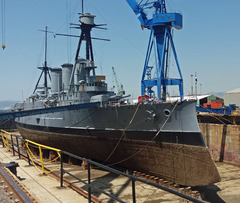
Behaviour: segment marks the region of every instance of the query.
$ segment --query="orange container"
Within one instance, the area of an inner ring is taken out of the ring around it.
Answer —
[[[204,108],[208,108],[206,107],[211,106],[211,108],[216,109],[218,107],[222,107],[222,103],[204,103],[203,106]]]

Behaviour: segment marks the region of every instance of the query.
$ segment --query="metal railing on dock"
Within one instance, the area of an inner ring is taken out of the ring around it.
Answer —
[[[115,200],[119,202],[124,202],[124,201],[110,193],[107,192],[102,189],[97,187],[92,184],[91,179],[91,165],[107,171],[119,175],[123,176],[131,180],[132,186],[131,184],[132,190],[132,201],[133,203],[137,202],[136,195],[136,189],[135,185],[136,181],[146,184],[165,191],[185,199],[193,202],[200,203],[204,203],[199,200],[179,192],[168,188],[153,182],[148,181],[137,177],[133,175],[130,175],[102,164],[96,162],[89,159],[83,158],[68,152],[57,149],[39,144],[31,141],[23,139],[19,135],[14,135],[3,130],[1,130],[1,140],[3,144],[3,147],[7,147],[10,152],[11,148],[14,156],[16,151],[21,159],[21,152],[26,152],[29,165],[31,165],[31,163],[37,167],[32,158],[31,157],[32,154],[29,150],[28,143],[32,145],[38,146],[40,158],[40,165],[44,174],[46,172],[44,163],[43,158],[42,149],[46,149],[55,151],[60,155],[55,159],[60,159],[60,173],[60,188],[64,188],[63,184],[64,180],[63,176],[65,173],[87,186],[88,190],[88,201],[92,203],[92,196],[93,190],[95,190],[102,193]],[[63,161],[63,154],[86,163],[88,172],[87,175],[87,181],[83,180],[64,168]],[[23,149],[19,144],[19,140],[25,143],[27,149]],[[14,136],[17,142],[14,142],[13,138]]]

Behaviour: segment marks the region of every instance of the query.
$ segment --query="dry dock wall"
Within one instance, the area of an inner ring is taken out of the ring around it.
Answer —
[[[240,125],[235,125],[217,124],[203,123],[199,123],[200,128],[206,143],[211,153],[212,157],[215,161],[221,161],[228,162],[236,164],[240,164]]]

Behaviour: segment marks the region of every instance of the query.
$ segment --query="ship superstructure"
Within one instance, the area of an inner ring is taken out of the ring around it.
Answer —
[[[37,83],[33,94],[29,99],[30,102],[38,103],[44,101],[44,103],[50,107],[64,105],[92,102],[102,102],[108,100],[115,99],[114,92],[108,91],[108,87],[106,81],[105,83],[106,77],[103,75],[96,75],[95,69],[97,68],[94,63],[94,59],[92,45],[92,41],[91,32],[94,27],[99,27],[103,25],[95,25],[94,20],[95,16],[88,13],[81,13],[79,19],[79,24],[74,24],[75,28],[81,29],[81,33],[79,37],[79,41],[76,53],[75,58],[74,64],[66,63],[62,65],[62,68],[50,68],[47,66],[46,53],[46,45],[45,48],[45,59],[44,66],[39,68],[42,72]],[[85,51],[86,55],[85,58],[80,58],[80,49],[85,45]],[[45,107],[42,105],[34,105],[35,106],[25,107],[24,106],[24,110],[35,108],[40,108]],[[39,85],[39,81],[43,75],[44,83],[43,87]],[[49,87],[47,78],[51,79],[51,86]],[[45,34],[47,35],[47,28],[46,26]],[[48,39],[45,37],[45,41]]]

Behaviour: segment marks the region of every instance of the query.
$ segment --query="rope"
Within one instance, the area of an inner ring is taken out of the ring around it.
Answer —
[[[174,111],[178,103],[178,100],[177,100],[175,105],[171,111],[169,116],[168,116],[163,124],[154,137],[143,147],[141,147],[143,148],[137,151],[137,152],[130,156],[122,160],[109,165],[107,166],[112,166],[123,162],[126,161],[135,156],[141,152],[149,146],[151,141],[153,141],[159,134],[163,128],[166,124],[169,119]]]
[[[135,117],[140,105],[140,103],[138,103],[136,110],[134,114],[127,127],[126,128],[130,126],[132,122]]]
[[[216,119],[223,124],[228,124],[226,123],[220,119],[216,116],[210,114],[208,115]],[[225,118],[221,118],[224,120],[232,124],[234,123],[230,120]],[[215,112],[211,111],[211,109],[205,108],[209,113],[213,113]],[[202,105],[199,106],[202,107],[204,108]]]
[[[118,146],[119,145],[121,140],[122,140],[123,136],[126,135],[125,131],[128,126],[129,127],[130,126],[135,117],[140,105],[140,103],[138,103],[137,107],[134,113],[132,118],[129,123],[126,127],[126,128],[123,129],[123,130],[122,134],[119,140],[118,141],[118,142],[110,154],[104,162],[103,164],[105,164],[116,150]]]

